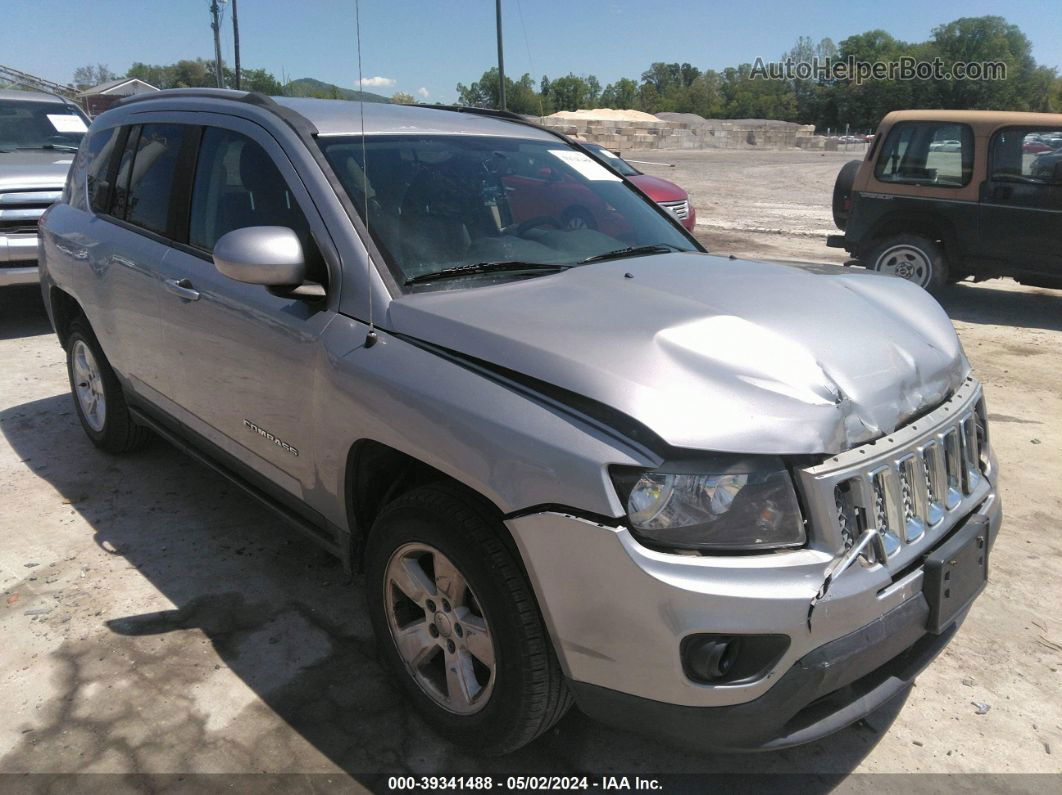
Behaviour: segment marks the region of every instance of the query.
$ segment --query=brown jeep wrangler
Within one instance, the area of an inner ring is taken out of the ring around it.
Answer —
[[[1007,275],[1026,285],[1062,288],[1062,114],[983,111],[910,110],[890,113],[881,122],[865,160],[848,162],[840,171],[834,188],[833,209],[835,223],[845,234],[828,236],[828,246],[846,249],[866,268],[912,280],[930,291],[971,276],[977,281]]]

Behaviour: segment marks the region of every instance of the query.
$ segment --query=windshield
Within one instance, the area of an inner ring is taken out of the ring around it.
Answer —
[[[12,151],[20,149],[57,149],[75,151],[87,129],[84,118],[70,106],[53,102],[18,100],[0,100],[0,151]]]
[[[604,160],[619,173],[626,177],[639,175],[642,173],[624,160],[617,154],[598,144],[583,144],[584,147],[594,155]]]
[[[660,250],[687,251],[698,250],[685,234],[624,182],[587,155],[561,142],[458,135],[422,135],[367,136],[363,147],[361,137],[321,137],[318,142],[400,283],[432,283],[436,289],[490,282],[482,274],[504,272],[504,278],[528,278],[604,256],[632,256]],[[434,281],[433,274],[466,277]],[[520,264],[533,265],[521,271]]]

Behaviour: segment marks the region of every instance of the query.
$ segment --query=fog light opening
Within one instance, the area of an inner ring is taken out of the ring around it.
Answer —
[[[687,636],[681,642],[680,651],[684,673],[690,680],[703,684],[734,684],[754,681],[764,676],[777,664],[789,645],[789,637],[784,635],[726,635],[705,633]]]
[[[736,638],[704,638],[697,642],[692,644],[687,656],[688,663],[692,673],[699,679],[706,681],[716,681],[725,678],[731,671],[737,659],[740,649],[740,640]]]

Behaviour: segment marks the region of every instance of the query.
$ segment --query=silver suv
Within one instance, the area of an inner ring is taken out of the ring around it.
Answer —
[[[59,198],[75,153],[87,129],[87,117],[72,103],[48,94],[0,89],[0,287],[16,284],[31,284],[37,282],[37,222],[48,206]]]
[[[982,394],[948,319],[930,296],[908,282],[865,274],[821,276],[782,266],[709,256],[679,224],[623,178],[558,135],[506,114],[185,90],[125,102],[98,117],[79,153],[62,200],[42,220],[42,290],[68,361],[74,403],[88,437],[106,452],[129,452],[155,432],[209,463],[363,574],[381,657],[427,721],[450,739],[490,754],[513,750],[550,728],[572,704],[606,722],[712,748],[772,749],[821,738],[899,696],[954,633],[986,581],[988,552],[1002,519]],[[563,220],[575,210],[591,220],[575,229]]]

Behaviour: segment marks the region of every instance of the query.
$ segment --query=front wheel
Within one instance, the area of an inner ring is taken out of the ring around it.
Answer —
[[[372,527],[366,555],[366,588],[371,615],[383,664],[390,669],[427,723],[447,739],[483,754],[502,754],[523,746],[552,726],[570,706],[571,700],[529,585],[511,551],[500,538],[505,528],[471,497],[447,485],[430,485],[411,491],[385,507]]]
[[[865,259],[866,267],[880,273],[896,276],[915,283],[932,293],[938,292],[948,281],[948,269],[942,250],[935,242],[917,235],[901,234],[886,239],[876,244]]]

